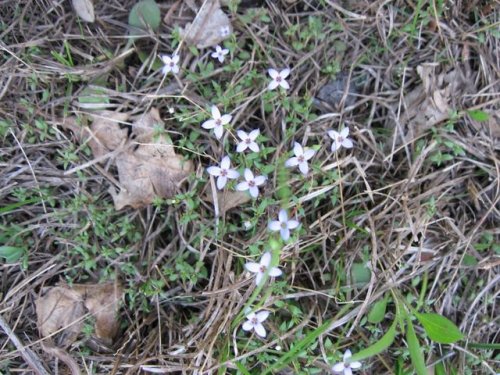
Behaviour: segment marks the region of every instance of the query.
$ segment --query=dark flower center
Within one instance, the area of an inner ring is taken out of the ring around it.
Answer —
[[[170,67],[174,67],[175,65],[175,63],[173,62],[171,62],[169,63]]]
[[[263,273],[267,270],[267,267],[265,265],[261,265],[260,268],[260,272]]]
[[[259,323],[257,317],[253,317],[251,320],[251,322],[253,325],[257,325]]]
[[[286,222],[282,222],[281,224],[281,228],[283,229],[287,229],[287,223]]]
[[[225,169],[221,169],[221,173],[220,171],[221,176],[225,177],[226,175],[227,177],[227,170]]]
[[[249,182],[248,180],[248,184],[250,187],[254,187],[255,185],[255,184],[254,180],[250,180]]]
[[[245,141],[246,144],[248,144],[252,143],[252,140],[249,138],[248,137]]]
[[[221,119],[216,119],[218,120],[215,120],[216,125],[219,126],[222,124]]]
[[[304,155],[303,157],[302,155],[298,157],[299,164],[300,163],[304,162]]]
[[[275,82],[281,82],[282,80],[281,76],[278,75],[275,80],[277,81]]]

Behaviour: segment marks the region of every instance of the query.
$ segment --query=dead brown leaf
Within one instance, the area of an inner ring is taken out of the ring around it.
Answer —
[[[83,21],[91,23],[95,21],[94,8],[92,0],[72,0],[72,3],[76,13]]]
[[[128,120],[129,115],[124,113],[104,111],[90,114],[93,120],[91,128],[81,128],[72,117],[64,121],[63,126],[73,131],[80,142],[88,142],[95,158],[100,158],[111,152],[115,152],[114,159],[118,170],[120,189],[118,193],[111,187],[109,191],[113,198],[116,210],[119,210],[126,206],[138,208],[151,204],[156,197],[169,198],[176,194],[179,183],[185,179],[193,170],[193,164],[189,161],[185,161],[183,157],[175,153],[174,147],[164,135],[156,136],[164,127],[164,123],[161,119],[157,109],[153,108],[149,112],[138,117],[132,125],[132,132],[131,137],[127,137],[127,129],[122,129],[118,123]]]
[[[245,191],[232,191],[228,190],[223,192],[217,191],[217,200],[219,208],[222,214],[234,208],[239,207],[244,204],[250,201],[251,199],[250,195]],[[214,204],[214,198],[212,190],[209,183],[206,195],[204,196],[204,200]]]
[[[76,340],[82,329],[85,315],[88,314],[95,319],[94,331],[97,338],[107,345],[111,344],[118,330],[118,323],[116,319],[123,290],[119,283],[110,282],[102,284],[75,285],[71,288],[64,285],[46,288],[42,292],[42,296],[35,300],[38,328],[42,337],[47,338],[60,331],[61,335],[57,341],[57,346],[66,347]]]
[[[218,45],[232,33],[232,25],[227,15],[222,11],[220,1],[218,0],[207,0],[198,11],[193,23],[188,23],[185,27],[180,29],[180,35],[188,45],[194,45],[198,48],[205,48]]]

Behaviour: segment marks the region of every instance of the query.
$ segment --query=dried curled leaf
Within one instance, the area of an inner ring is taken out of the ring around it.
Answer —
[[[71,288],[67,286],[60,286],[45,288],[42,292],[42,296],[35,301],[37,316],[37,325],[42,337],[47,338],[60,332],[57,346],[66,347],[76,340],[82,329],[87,313],[95,319],[95,337],[108,345],[112,343],[118,328],[117,316],[119,305],[123,292],[122,288],[119,284],[111,282],[103,284],[75,285]]]
[[[219,209],[222,214],[233,208],[240,207],[251,200],[251,197],[248,192],[244,191],[235,191],[228,190],[221,192],[217,190],[217,201]],[[214,203],[214,196],[210,184],[208,186],[207,192],[203,199],[211,203]]]
[[[185,28],[180,29],[180,35],[188,45],[194,45],[198,48],[206,48],[219,44],[232,33],[232,25],[227,15],[221,10],[220,0],[207,0],[199,10],[193,22],[187,24]]]
[[[72,0],[72,4],[74,8],[76,13],[83,21],[91,23],[95,21],[94,8],[92,0]]]

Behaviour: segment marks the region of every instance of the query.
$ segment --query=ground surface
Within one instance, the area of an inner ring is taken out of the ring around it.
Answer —
[[[157,29],[139,32],[129,27],[129,14],[136,1],[95,1],[95,23],[81,22],[68,1],[0,1],[0,247],[0,373],[68,373],[113,374],[155,373],[328,374],[347,349],[362,355],[360,374],[411,374],[422,365],[434,374],[491,374],[499,371],[499,170],[499,7],[492,1],[249,1],[224,3],[222,11],[230,17],[230,35],[220,44],[229,50],[222,63],[210,56],[215,48],[195,48],[178,28],[192,21],[210,1],[159,2],[161,21]],[[239,181],[231,181],[216,195],[216,180],[205,168],[218,165],[225,154],[242,176],[245,168],[267,177],[256,198],[234,192]],[[256,287],[255,274],[246,271],[245,264],[258,261],[267,250],[284,274]],[[267,227],[282,208],[301,224],[286,242]],[[315,151],[307,175],[283,165],[292,155],[294,141]],[[211,105],[232,116],[221,139],[200,125],[211,118]],[[268,310],[265,339],[241,328],[251,310]],[[259,152],[236,152],[237,130],[259,129]],[[290,68],[289,89],[268,90],[268,68]],[[331,131],[348,127],[355,147],[332,151]],[[180,73],[163,75],[159,55],[179,54]],[[449,319],[429,329],[420,313],[437,313]],[[61,308],[52,330],[42,325]],[[52,305],[40,296],[57,295]]]

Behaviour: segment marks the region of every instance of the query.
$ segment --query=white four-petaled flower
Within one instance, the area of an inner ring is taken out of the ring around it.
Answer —
[[[352,375],[352,370],[354,369],[358,369],[363,365],[358,361],[356,361],[350,362],[349,359],[352,355],[350,350],[349,349],[344,353],[343,358],[343,362],[336,363],[332,368],[332,372],[333,371],[340,374],[347,375]]]
[[[227,124],[232,120],[232,116],[227,114],[221,116],[219,109],[214,105],[211,108],[212,119],[205,121],[202,125],[203,128],[208,129],[214,129],[215,136],[219,139],[222,137],[224,131],[223,126]]]
[[[296,220],[289,220],[287,212],[283,209],[279,210],[278,221],[271,221],[269,224],[269,229],[273,231],[280,231],[280,234],[283,240],[286,241],[290,238],[290,230],[298,227],[300,223]]]
[[[249,271],[256,274],[256,285],[260,284],[267,270],[269,269],[268,275],[271,277],[277,277],[282,275],[282,271],[277,267],[269,267],[272,259],[271,253],[267,252],[263,254],[259,263],[253,262],[249,262],[245,264],[245,268]]]
[[[220,36],[224,38],[230,35],[231,33],[231,28],[228,26],[224,26],[220,28],[219,31]]]
[[[227,179],[235,179],[239,177],[239,173],[237,171],[230,168],[230,160],[229,156],[226,156],[221,160],[220,167],[215,166],[211,166],[207,168],[207,172],[211,175],[217,177],[217,187],[219,190],[223,189],[227,182]]]
[[[336,131],[332,130],[328,130],[328,134],[333,140],[333,142],[331,148],[332,152],[336,151],[342,147],[348,148],[352,148],[353,144],[352,139],[348,138],[349,132],[349,127],[344,127],[346,128],[342,129],[340,133]]]
[[[218,59],[220,63],[223,63],[226,55],[230,52],[229,51],[228,49],[224,49],[219,45],[217,45],[216,48],[215,53],[214,51],[211,55],[212,58],[214,58]]]
[[[255,141],[257,137],[258,137],[260,133],[260,129],[254,129],[256,130],[252,130],[249,134],[241,130],[238,130],[237,133],[238,137],[242,140],[238,143],[237,148],[237,152],[242,152],[248,148],[252,151],[255,152],[259,152],[259,149],[260,150],[258,145]]]
[[[270,313],[264,310],[256,313],[252,312],[246,316],[247,320],[242,326],[243,330],[248,331],[254,330],[257,335],[261,337],[266,337],[266,330],[262,324],[268,317]]]
[[[287,78],[290,73],[290,69],[287,68],[282,70],[279,73],[276,69],[271,68],[269,70],[268,68],[268,73],[272,79],[268,86],[268,90],[273,90],[279,86],[286,90],[290,88],[289,84],[288,83],[285,79]]]
[[[311,149],[304,150],[302,146],[299,143],[295,142],[293,150],[295,155],[296,156],[289,159],[285,162],[285,166],[288,167],[298,166],[303,175],[307,175],[309,168],[307,161],[313,157],[315,153],[315,151]]]
[[[175,74],[179,73],[179,68],[178,64],[179,60],[179,55],[175,54],[171,57],[167,55],[161,55],[160,57],[162,61],[165,65],[162,69],[162,73],[165,75],[171,72]]]
[[[258,194],[259,194],[259,190],[258,186],[264,184],[266,180],[266,176],[258,176],[254,177],[254,175],[250,169],[245,169],[244,173],[245,181],[241,182],[236,186],[236,190],[241,191],[249,190],[250,194],[253,198],[257,198]]]

